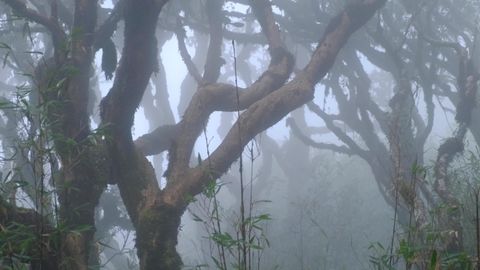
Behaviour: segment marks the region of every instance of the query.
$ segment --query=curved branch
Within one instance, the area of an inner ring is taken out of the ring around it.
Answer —
[[[34,10],[27,7],[25,3],[20,0],[1,0],[9,6],[20,16],[24,17],[27,19],[42,25],[48,29],[52,34],[53,40],[57,48],[61,43],[61,41],[65,40],[66,36],[63,30],[57,22],[40,14]]]
[[[194,78],[197,83],[197,84],[201,85],[203,79],[193,61],[187,50],[185,43],[185,31],[181,25],[181,22],[179,18],[177,21],[177,27],[175,28],[175,32],[177,39],[178,43],[178,47],[181,57],[185,64],[190,75]]]
[[[184,178],[191,152],[189,150],[183,158],[187,158],[182,167],[182,172],[177,167],[173,175],[176,179],[185,179],[185,181],[168,182],[164,194],[165,201],[174,205],[185,204],[184,198],[179,198],[178,194],[187,194],[194,195],[200,193],[204,183],[211,179],[222,175],[241,154],[245,145],[257,134],[276,123],[293,110],[313,99],[314,85],[321,80],[332,66],[336,56],[347,40],[356,30],[365,24],[386,1],[382,0],[360,1],[350,4],[337,16],[331,21],[306,68],[291,81],[262,99],[256,102],[242,113],[236,124],[242,128],[232,128],[218,148],[211,155],[209,161],[188,172],[190,177]],[[185,154],[185,152],[178,152],[173,155],[175,161],[175,154]]]
[[[377,10],[385,4],[386,0],[365,0],[351,3],[338,15],[332,19],[328,25],[322,38],[319,42],[312,58],[304,70],[307,79],[314,84],[323,78],[333,64],[336,56],[340,48],[344,46],[347,40],[352,34],[366,23],[373,15]]]
[[[280,31],[276,22],[272,11],[271,4],[269,0],[262,0],[258,1],[251,1],[252,9],[261,26],[263,34],[266,36],[268,44],[271,49],[282,47],[283,43],[281,39]]]
[[[211,113],[215,111],[232,111],[241,110],[248,107],[258,100],[268,95],[283,85],[289,77],[293,68],[293,57],[287,50],[282,47],[278,47],[269,49],[271,60],[268,70],[250,87],[240,92],[240,105],[237,104],[236,92],[237,88],[235,86],[226,84],[214,84],[202,86],[195,94],[190,103],[180,124],[180,136],[176,138],[173,144],[173,148],[170,152],[170,161],[167,175],[171,172],[174,174],[183,175],[188,166],[193,147]],[[271,8],[263,12],[272,12]],[[276,26],[273,22],[271,25]],[[265,29],[264,31],[272,31]]]
[[[221,9],[223,4],[223,0],[207,0],[206,5],[206,10],[209,26],[209,33],[210,37],[203,77],[203,82],[207,84],[216,82],[220,74],[221,65],[225,64],[225,60],[221,56],[222,52],[223,30],[223,25],[222,21]]]
[[[349,136],[334,124],[332,117],[319,108],[320,107],[312,102],[309,102],[307,105],[310,110],[320,117],[324,121],[326,126],[330,130],[344,143],[356,154],[363,158],[367,160],[368,158],[368,151],[363,149]]]
[[[169,149],[171,145],[174,140],[179,134],[179,125],[166,125],[155,129],[155,130],[138,138],[135,142],[136,148],[140,151],[146,156],[158,154],[164,151]]]
[[[350,155],[353,155],[354,153],[351,149],[345,146],[341,146],[333,144],[316,142],[312,139],[303,133],[298,126],[293,118],[289,118],[285,121],[287,121],[287,125],[291,127],[292,133],[300,140],[307,145],[318,149],[330,150],[334,152]]]

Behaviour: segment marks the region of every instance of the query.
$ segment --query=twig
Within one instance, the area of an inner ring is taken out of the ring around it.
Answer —
[[[194,63],[193,63],[192,59],[187,50],[184,39],[185,39],[185,31],[182,26],[181,23],[180,19],[178,17],[177,22],[177,26],[175,30],[175,33],[177,38],[179,51],[182,58],[185,64],[190,75],[194,78],[196,82],[200,85],[202,84],[203,79]]]

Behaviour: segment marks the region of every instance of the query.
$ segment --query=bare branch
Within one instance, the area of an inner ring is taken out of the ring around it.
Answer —
[[[276,22],[273,14],[271,5],[270,0],[260,0],[258,1],[251,1],[252,9],[256,16],[262,28],[262,31],[267,38],[268,44],[271,49],[282,47],[283,43],[281,39],[280,31]]]
[[[57,22],[40,14],[34,10],[27,7],[25,3],[20,0],[2,0],[16,12],[20,16],[44,26],[52,33],[53,39],[56,45],[60,45],[61,41],[65,40],[66,36],[63,30]]]
[[[332,20],[306,68],[291,81],[262,99],[256,102],[242,113],[236,125],[242,126],[241,130],[235,128],[231,129],[222,143],[211,155],[208,167],[204,164],[190,171],[191,176],[185,181],[168,182],[164,194],[165,200],[174,205],[183,204],[182,200],[173,194],[198,194],[203,184],[213,177],[217,177],[225,172],[232,163],[242,152],[243,147],[257,134],[276,123],[293,110],[313,99],[314,86],[327,72],[333,64],[336,56],[352,33],[368,21],[385,2],[384,0],[369,0],[356,2],[348,5],[341,13]],[[170,156],[175,160],[181,155],[183,166],[177,167],[171,175],[175,178],[180,179],[186,174],[184,169],[188,166],[191,150],[179,149]],[[190,126],[199,124],[188,121]],[[188,140],[179,142],[190,144]],[[201,126],[204,121],[200,121]]]
[[[441,47],[454,49],[457,53],[458,54],[460,55],[464,49],[457,43],[456,42],[452,42],[436,40],[423,34],[422,32],[419,32],[419,37],[423,39],[431,44],[436,47]]]
[[[170,161],[167,173],[174,173],[183,174],[188,166],[191,153],[196,140],[203,129],[206,122],[211,113],[220,110],[231,110],[229,111],[241,110],[249,106],[258,100],[268,95],[283,85],[289,77],[293,68],[293,56],[282,47],[278,47],[270,50],[271,61],[268,69],[252,86],[245,90],[241,91],[239,98],[241,103],[237,105],[236,92],[236,87],[231,85],[219,84],[206,85],[200,88],[195,94],[190,103],[180,124],[180,135],[174,142],[174,149],[170,153]]]
[[[348,5],[341,13],[331,20],[325,31],[324,35],[318,44],[313,56],[311,60],[305,68],[304,71],[307,78],[311,83],[315,84],[324,77],[333,64],[339,48],[343,47],[349,37],[369,20],[376,10],[383,6],[386,1],[382,0],[368,0],[364,1],[354,2]]]
[[[197,84],[201,85],[203,79],[193,61],[187,50],[185,43],[185,31],[181,25],[181,23],[180,19],[177,19],[177,26],[175,30],[176,38],[177,36],[178,46],[182,59],[184,62],[190,75],[194,78],[197,83]]]
[[[349,155],[353,155],[354,154],[352,150],[345,146],[341,146],[333,144],[316,142],[312,139],[303,133],[297,125],[294,119],[293,118],[289,118],[285,121],[287,121],[287,125],[291,128],[293,134],[305,144],[318,149],[329,150],[335,152]]]
[[[145,155],[154,155],[162,152],[169,149],[174,139],[178,134],[179,125],[166,125],[155,129],[155,130],[138,138],[135,142],[135,146]]]
[[[273,23],[263,23],[268,29],[261,28],[264,33],[268,33],[270,48],[271,61],[268,70],[247,89],[239,89],[239,104],[237,104],[235,86],[226,84],[218,84],[204,85],[193,98],[190,107],[190,111],[185,114],[185,120],[190,114],[193,117],[191,122],[194,128],[196,125],[199,133],[203,128],[203,123],[212,111],[233,111],[246,109],[256,101],[266,96],[273,91],[279,88],[288,78],[292,71],[294,61],[292,55],[284,49],[280,42],[280,35],[277,24]],[[159,127],[151,134],[142,136],[141,140],[138,144],[143,153],[157,154],[168,149],[170,146],[165,144],[165,140],[159,136],[162,132],[163,127]],[[271,13],[271,8],[267,5],[256,5],[255,10],[260,14],[264,14]],[[194,68],[193,64],[186,64],[192,70],[191,74],[197,73]],[[179,39],[179,45],[181,54],[185,53],[187,49],[182,49]],[[273,19],[273,16],[266,16],[267,21]],[[189,62],[189,57],[186,53],[184,59]],[[194,75],[199,82],[200,80],[200,75]],[[189,130],[193,130],[192,126],[185,125]],[[193,109],[201,105],[200,111]],[[161,147],[150,147],[156,144],[161,145]],[[148,151],[143,147],[147,145]],[[181,132],[183,135],[187,132]]]
[[[307,105],[310,110],[320,117],[324,121],[326,126],[344,143],[350,148],[352,152],[356,154],[365,159],[368,159],[368,155],[367,151],[362,149],[354,140],[338,127],[334,124],[333,120],[330,115],[321,110],[319,106],[312,102],[309,102]]]
[[[223,30],[223,26],[221,14],[221,10],[224,0],[206,0],[206,11],[209,24],[209,29],[210,39],[209,43],[203,77],[203,81],[207,84],[216,82],[220,74],[220,69],[225,63],[224,59],[221,56],[222,52]]]

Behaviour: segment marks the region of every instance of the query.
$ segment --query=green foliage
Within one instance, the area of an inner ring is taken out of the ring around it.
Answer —
[[[13,97],[0,97],[0,111],[4,121],[1,121],[3,136],[2,141],[4,152],[0,161],[1,168],[0,197],[5,203],[0,209],[0,218],[2,222],[0,229],[0,269],[30,269],[35,262],[37,264],[48,256],[58,256],[61,237],[67,235],[80,235],[93,230],[91,225],[66,226],[63,221],[59,219],[58,192],[76,188],[69,183],[59,186],[63,181],[64,174],[59,164],[58,155],[59,148],[54,146],[53,141],[60,142],[65,152],[79,151],[79,143],[83,146],[93,146],[105,136],[100,129],[93,132],[83,141],[77,142],[61,135],[55,128],[59,123],[52,122],[50,117],[52,112],[56,113],[64,105],[65,101],[56,99],[40,98],[39,95],[60,95],[68,76],[76,72],[67,68],[63,71],[53,70],[47,70],[49,83],[44,93],[38,93],[31,82],[35,82],[34,76],[30,74],[22,74],[29,79],[30,83],[18,86]],[[80,153],[79,157],[94,165],[99,165],[100,157],[88,157]],[[14,217],[21,213],[26,216],[24,225],[14,221]],[[70,210],[69,214],[76,215],[82,211],[81,206]],[[37,52],[26,52],[32,54],[40,54]]]
[[[254,205],[269,201],[252,201],[248,208],[248,212],[243,220],[239,214],[233,220],[229,220],[226,216],[227,210],[222,207],[218,197],[226,183],[212,179],[205,184],[201,195],[196,198],[189,198],[189,201],[194,202],[198,210],[194,211],[190,208],[189,210],[193,220],[203,226],[208,235],[203,237],[214,247],[208,257],[209,257],[213,265],[205,263],[196,265],[191,268],[196,269],[204,269],[212,267],[223,270],[232,269],[245,270],[258,269],[259,264],[263,250],[270,245],[265,233],[265,226],[271,219],[270,215],[266,213],[253,214],[255,213]],[[242,253],[246,255],[248,261],[244,262],[242,259]],[[245,233],[245,237],[242,236],[242,229]],[[201,158],[199,157],[199,164],[201,164]]]
[[[368,248],[373,254],[369,257],[369,261],[373,267],[374,270],[394,270],[396,269],[391,266],[390,260],[391,262],[391,256],[386,248],[380,243],[376,242],[377,243],[372,243]]]
[[[201,223],[209,235],[204,238],[212,243],[215,247],[216,252],[210,253],[210,258],[216,269],[220,269],[224,270],[231,269],[238,269],[245,270],[256,269],[257,263],[245,263],[238,259],[244,248],[251,258],[257,256],[260,260],[260,254],[265,248],[269,246],[269,242],[264,232],[264,225],[272,219],[268,213],[263,213],[256,215],[248,215],[242,223],[240,217],[229,224],[228,226],[225,215],[225,210],[220,205],[217,196],[225,185],[224,183],[211,180],[205,185],[201,197],[194,202],[201,205],[200,214],[190,210],[193,221]],[[211,267],[207,264],[195,265],[194,269],[202,269]],[[242,238],[241,229],[247,230],[248,234],[246,238]]]
[[[408,270],[415,266],[419,269],[437,270],[442,269],[455,269],[468,270],[476,268],[477,244],[480,240],[476,232],[476,227],[480,222],[476,208],[479,203],[480,177],[480,152],[478,148],[474,151],[470,151],[463,156],[454,165],[448,176],[448,187],[454,199],[454,203],[439,201],[435,207],[431,210],[427,222],[419,226],[414,224],[397,235],[397,246],[393,253],[378,243],[371,244],[369,248],[371,253],[370,262],[374,269],[404,269],[400,265],[405,264]],[[450,251],[448,247],[452,237],[460,234],[463,242],[460,251]],[[461,227],[460,232],[449,227],[448,217],[459,219]],[[419,173],[428,177],[428,170],[424,168],[415,168],[411,168],[415,174]]]
[[[7,64],[8,58],[12,52],[12,51],[11,47],[7,44],[3,42],[0,42],[0,50],[4,50],[6,51],[3,57],[2,64],[2,68],[4,68]]]
[[[30,226],[25,226],[24,224],[14,223],[9,224],[0,231],[0,257],[8,257],[15,258],[21,261],[29,261],[31,258],[30,254],[30,250],[38,245],[37,236]]]

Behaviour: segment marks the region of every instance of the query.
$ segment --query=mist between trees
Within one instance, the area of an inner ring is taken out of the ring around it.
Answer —
[[[479,173],[480,111],[477,105],[479,47],[478,40],[479,2],[466,0],[231,0],[48,0],[0,0],[0,141],[0,269],[241,269],[480,269]]]

